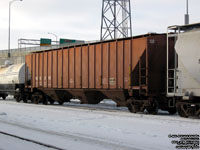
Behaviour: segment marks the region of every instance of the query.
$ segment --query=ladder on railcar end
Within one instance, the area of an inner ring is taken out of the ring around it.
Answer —
[[[145,61],[145,66],[142,66],[142,62],[141,64],[142,59],[140,57],[139,64],[139,87],[140,87],[139,91],[140,95],[143,94],[141,95],[146,95],[147,94],[148,86],[147,85],[148,81],[147,77],[148,77],[147,73],[148,74],[146,63],[146,58]]]
[[[168,69],[168,73],[167,84],[167,95],[170,96],[175,96],[175,95],[177,92],[177,69],[176,68],[174,69]]]
[[[166,84],[167,84],[166,87],[166,96],[168,97],[172,97],[176,96],[176,95],[178,91],[177,82],[178,77],[177,75],[178,71],[178,67],[177,63],[178,64],[176,51],[174,48],[174,67],[169,67],[169,46],[170,48],[169,43],[170,45],[169,40],[170,38],[174,38],[174,42],[178,41],[177,40],[178,33],[180,33],[179,29],[178,31],[173,29],[170,28],[172,27],[168,27],[167,32],[167,51],[166,49],[167,53],[167,72],[166,77],[167,75]],[[173,33],[171,31],[172,29]]]

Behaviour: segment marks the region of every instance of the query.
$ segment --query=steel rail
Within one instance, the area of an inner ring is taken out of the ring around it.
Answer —
[[[45,147],[54,149],[59,150],[67,150],[65,149],[59,148],[55,146],[48,144],[47,144],[37,141],[22,137],[8,133],[1,131],[0,130],[0,134],[1,134],[12,137],[18,139],[26,141],[32,143],[43,146]]]

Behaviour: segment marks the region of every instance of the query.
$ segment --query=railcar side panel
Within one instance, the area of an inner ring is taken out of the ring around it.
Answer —
[[[40,53],[39,56],[39,87],[44,87],[43,82],[44,75],[43,74],[43,70],[44,66],[42,65],[44,65],[44,61],[43,57],[44,53]]]
[[[101,62],[102,63],[101,59],[102,55],[102,46],[101,44],[97,44],[95,50],[95,55],[96,53],[95,58],[95,80],[96,78],[95,84],[95,88],[100,89],[102,86],[102,76],[101,72],[102,74],[101,68],[102,70],[102,66]]]
[[[130,68],[131,64],[130,56],[131,44],[131,40],[124,40],[124,67],[123,65],[124,71],[124,88],[127,89],[129,88],[130,80],[130,70],[131,72]]]
[[[117,83],[118,87],[117,88],[123,89],[124,87],[124,67],[123,69],[124,65],[124,48],[122,47],[124,47],[123,43],[124,45],[123,41],[118,41],[117,44],[117,57],[118,55],[117,60],[118,60],[117,63]]]
[[[48,68],[48,75],[47,79],[48,83],[48,88],[51,88],[52,86],[52,67],[53,69],[52,64],[53,64],[52,61],[52,56],[53,58],[52,54],[53,52],[52,51],[48,51],[47,53],[48,57],[47,55],[48,63],[48,65],[47,63],[48,66],[47,70]]]
[[[49,53],[45,52],[43,54],[43,64],[44,62],[43,67],[43,73],[42,77],[43,83],[43,87],[46,88],[48,87],[47,83],[48,75],[48,64],[47,59],[48,61],[47,56],[48,58],[48,54]]]
[[[90,45],[89,48],[89,88],[94,89],[95,87],[95,46],[94,45]]]
[[[96,45],[88,45],[77,47],[70,48],[66,48],[62,50],[57,50],[51,51],[32,54],[32,58],[26,58],[28,59],[32,59],[32,67],[33,77],[32,86],[38,88],[36,87],[61,88],[81,88],[114,89],[127,89],[131,86],[139,86],[139,63],[141,56],[145,53],[147,49],[146,42],[146,37],[142,38],[122,40],[95,44]],[[31,68],[30,64],[28,68]]]
[[[69,53],[68,49],[64,49],[63,52],[63,59],[64,57],[63,62],[63,88],[69,88],[69,68],[68,70],[69,66]]]
[[[105,90],[106,89],[109,87],[108,84],[108,77],[109,79],[108,75],[109,69],[108,71],[109,57],[109,51],[110,51],[109,47],[109,43],[103,43],[102,54],[102,58],[103,56],[102,61],[102,86]]]
[[[83,46],[82,49],[82,68],[81,66],[82,70],[82,87],[83,89],[88,88],[89,88],[89,50],[88,48],[90,47],[86,46]]]
[[[75,59],[76,57],[75,62],[75,79],[76,83],[75,84],[75,88],[81,88],[81,83],[82,79],[81,74],[82,70],[81,72],[81,47],[76,47],[75,50]]]
[[[116,89],[117,87],[117,61],[118,63],[117,56],[117,47],[116,43],[117,43],[115,40],[114,42],[110,42],[110,44],[109,49],[110,47],[109,56],[109,61],[110,59],[109,66],[109,80],[108,78],[109,82],[109,85],[110,89]]]
[[[35,83],[35,72],[36,74],[35,69],[35,64],[34,60],[35,54],[31,54],[31,58],[30,56],[31,62],[31,66],[29,66],[29,68],[31,71],[31,86],[32,88],[36,86]],[[28,59],[28,57],[26,57],[26,62]]]
[[[63,50],[58,50],[58,70],[57,68],[58,74],[58,88],[62,88],[63,86]]]
[[[57,56],[58,51],[56,50],[54,51],[53,52],[53,61],[52,59],[53,64],[52,73],[53,71],[52,75],[53,83],[53,88],[57,88],[57,82],[58,72],[57,71],[58,67],[58,63],[57,65],[58,61]]]
[[[36,84],[36,88],[40,87],[39,86],[39,53],[36,53],[35,59],[34,63],[35,61],[35,65],[36,77],[35,76],[36,80],[35,78],[36,83],[34,84]]]
[[[74,59],[74,48],[70,48],[69,51],[69,88],[74,88],[74,78],[75,80],[74,75],[75,75],[74,72],[74,64],[75,66]]]

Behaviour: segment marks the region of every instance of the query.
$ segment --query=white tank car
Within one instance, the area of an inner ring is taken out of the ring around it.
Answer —
[[[3,67],[0,68],[0,98],[1,96],[4,100],[8,94],[12,94],[14,93],[16,89],[22,88],[24,87],[25,79],[25,64],[23,63],[21,64],[15,64]],[[30,80],[30,75],[29,78]]]
[[[196,97],[200,97],[200,29],[192,29],[194,30],[186,31],[183,33],[178,34],[178,38],[175,47],[176,51],[178,55],[178,66],[177,71],[178,69],[177,76],[178,76],[177,83],[179,95],[183,96],[187,99],[194,96]]]

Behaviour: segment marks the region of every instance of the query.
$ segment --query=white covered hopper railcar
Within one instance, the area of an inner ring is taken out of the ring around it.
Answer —
[[[174,57],[175,67],[176,68],[172,69],[168,68],[168,91],[167,95],[176,98],[177,103],[176,101],[177,108],[179,115],[183,117],[194,116],[200,116],[200,23],[195,23],[197,24],[193,24],[181,26],[173,26],[168,28],[169,30],[173,30],[176,32],[172,35],[169,31],[168,37],[173,36],[174,36],[176,40],[175,49],[176,55],[174,55],[178,57]],[[171,73],[173,69],[174,74],[173,78],[169,77],[170,71]],[[170,83],[173,81],[173,84]]]

